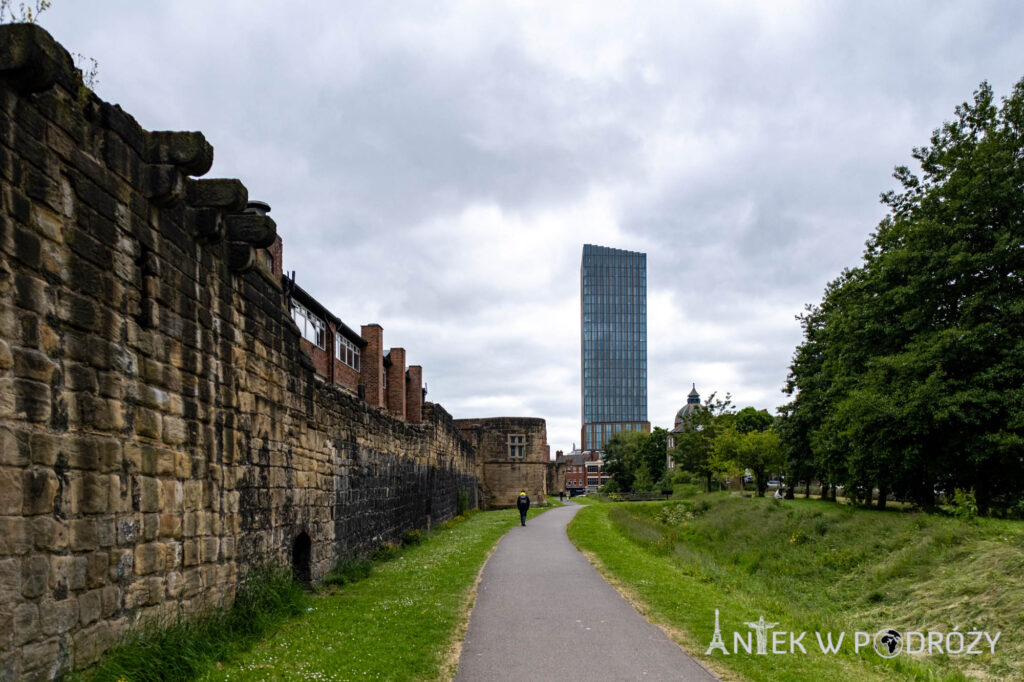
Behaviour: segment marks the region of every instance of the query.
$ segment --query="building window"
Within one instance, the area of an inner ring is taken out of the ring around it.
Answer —
[[[303,338],[314,344],[321,349],[325,348],[325,324],[323,320],[312,313],[303,306],[293,300],[292,303],[292,318],[298,327]]]
[[[360,351],[358,347],[348,339],[338,334],[335,338],[335,350],[336,358],[357,371],[360,371]]]
[[[596,477],[588,477],[587,480],[587,485],[590,486],[599,486],[599,479]]]
[[[510,457],[517,458],[524,458],[525,435],[508,435],[508,452]]]
[[[588,465],[587,468],[587,472],[588,474],[593,473],[597,473],[598,471],[598,466],[596,465]]]

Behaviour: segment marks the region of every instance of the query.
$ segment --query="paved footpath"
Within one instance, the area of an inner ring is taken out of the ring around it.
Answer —
[[[598,573],[567,538],[564,528],[581,507],[577,503],[550,510],[529,521],[526,527],[516,526],[501,541],[484,568],[459,663],[456,682],[483,682],[517,680],[587,681],[630,680],[713,680],[717,679],[644,618]]]

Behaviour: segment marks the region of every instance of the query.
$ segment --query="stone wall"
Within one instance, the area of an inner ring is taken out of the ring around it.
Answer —
[[[476,470],[479,488],[479,500],[482,508],[496,508],[513,506],[520,491],[525,490],[531,498],[533,504],[546,504],[548,466],[550,449],[546,437],[546,421],[539,418],[499,417],[479,419],[457,419],[455,423],[462,435],[472,446],[476,453]],[[523,437],[523,456],[510,454],[510,436]]]
[[[476,459],[443,408],[424,403],[421,424],[407,423],[317,379],[282,300],[281,283],[256,264],[255,250],[273,245],[277,227],[269,217],[246,211],[248,191],[238,180],[197,180],[212,164],[213,149],[200,133],[148,132],[118,107],[101,101],[85,89],[65,50],[38,26],[0,26],[0,680],[53,678],[62,670],[90,665],[126,630],[148,620],[231,603],[239,583],[256,563],[293,564],[301,576],[316,580],[338,560],[454,515],[460,490],[476,505]]]

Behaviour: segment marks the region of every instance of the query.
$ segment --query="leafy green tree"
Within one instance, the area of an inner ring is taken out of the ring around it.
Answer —
[[[862,265],[845,272],[827,288],[821,305],[809,311],[804,327],[805,341],[796,349],[786,389],[793,399],[784,411],[783,448],[788,458],[815,470],[823,479],[844,481],[853,497],[867,502],[877,487],[881,507],[890,494],[923,505],[933,505],[935,489],[974,488],[980,510],[1009,507],[1024,491],[1024,243],[1024,79],[998,107],[989,84],[983,82],[970,101],[955,108],[955,119],[933,132],[929,145],[912,150],[920,175],[901,165],[894,174],[903,189],[881,196],[890,211],[868,241]]]
[[[634,489],[634,480],[638,470],[642,464],[641,453],[647,434],[637,431],[621,431],[613,435],[605,445],[604,452],[604,470],[613,476],[620,491],[630,491]],[[651,478],[648,472],[647,479]]]
[[[714,441],[719,432],[726,427],[734,415],[734,410],[728,393],[725,400],[718,399],[713,392],[705,401],[690,417],[683,425],[681,431],[674,433],[675,448],[671,454],[677,465],[700,476],[705,479],[705,490],[710,490],[712,477],[715,471]]]
[[[714,442],[714,450],[717,460],[724,465],[734,462],[741,469],[748,469],[753,473],[758,496],[763,498],[767,485],[768,473],[780,470],[784,463],[784,459],[778,434],[774,429],[774,418],[766,412],[752,407],[745,407],[736,414],[730,425],[720,431]]]

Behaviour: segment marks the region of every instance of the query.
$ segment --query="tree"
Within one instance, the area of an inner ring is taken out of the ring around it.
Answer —
[[[620,431],[612,436],[605,445],[604,452],[604,470],[613,476],[619,491],[630,491],[634,489],[634,484],[637,473],[642,464],[641,451],[648,434],[637,431]],[[651,479],[648,471],[645,480]]]
[[[933,132],[929,145],[912,151],[921,176],[900,165],[894,174],[903,189],[884,193],[881,199],[890,211],[867,242],[862,265],[846,271],[827,287],[822,303],[809,311],[804,328],[805,340],[796,350],[785,390],[795,398],[785,409],[784,450],[792,460],[813,465],[819,475],[844,481],[853,496],[868,502],[875,487],[882,507],[890,494],[927,506],[933,503],[935,488],[974,488],[979,508],[1009,507],[1024,491],[1024,197],[1024,79],[998,107],[989,84],[982,83],[971,102],[955,107],[955,119]]]
[[[774,428],[774,418],[765,411],[760,411],[752,407],[745,407],[736,414],[733,422],[718,434],[714,443],[715,456],[721,466],[733,462],[743,469],[749,469],[754,474],[757,496],[763,497],[767,484],[767,474],[772,471],[776,471],[783,465],[784,460],[778,435]]]
[[[724,401],[720,399],[713,392],[700,408],[696,410],[682,426],[682,430],[674,433],[675,447],[671,455],[677,464],[687,470],[699,475],[705,479],[705,489],[710,490],[712,476],[715,471],[714,450],[714,441],[720,430],[724,428],[732,417],[734,409],[728,393]]]

